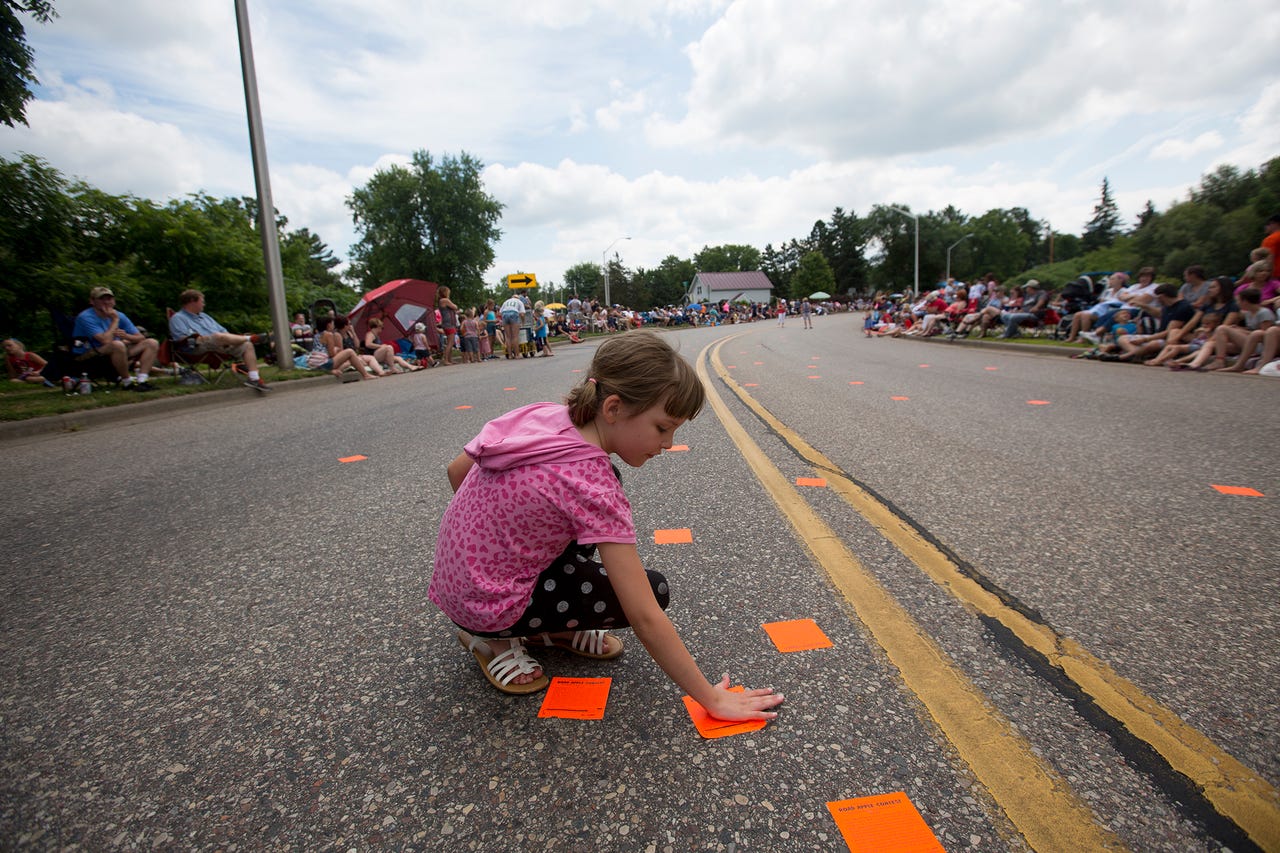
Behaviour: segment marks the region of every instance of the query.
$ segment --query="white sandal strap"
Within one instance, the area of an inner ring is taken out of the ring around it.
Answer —
[[[607,652],[606,631],[602,630],[575,631],[572,643],[574,648],[592,655],[601,655]]]
[[[491,675],[504,685],[510,684],[518,675],[530,674],[540,666],[536,661],[528,655],[523,645],[517,644],[494,656],[488,664],[487,668]]]

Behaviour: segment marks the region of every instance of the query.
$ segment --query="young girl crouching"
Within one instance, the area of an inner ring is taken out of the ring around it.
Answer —
[[[514,410],[488,423],[447,469],[455,494],[441,521],[428,597],[461,629],[457,639],[473,654],[490,682],[505,693],[528,694],[543,690],[550,682],[524,645],[557,647],[595,659],[613,659],[622,653],[622,641],[607,631],[628,626],[671,679],[717,719],[771,719],[784,697],[768,688],[731,692],[727,673],[715,686],[703,676],[664,611],[669,596],[665,578],[641,565],[630,507],[610,458],[613,453],[635,469],[672,446],[674,431],[701,410],[705,392],[692,367],[656,334],[642,331],[610,339],[598,348],[586,379],[571,390],[565,404],[537,403]]]

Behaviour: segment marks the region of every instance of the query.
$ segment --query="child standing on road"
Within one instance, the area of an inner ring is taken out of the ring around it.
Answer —
[[[480,363],[480,341],[481,327],[474,307],[468,307],[465,312],[465,317],[462,321],[462,350],[464,363]]]
[[[655,333],[641,331],[608,340],[596,351],[587,379],[572,389],[565,404],[534,403],[490,421],[447,468],[455,494],[441,521],[428,597],[459,627],[458,641],[475,656],[489,682],[509,694],[533,694],[550,684],[541,665],[526,652],[526,640],[541,647],[555,647],[595,659],[613,659],[623,652],[622,640],[607,631],[630,626],[664,672],[715,717],[727,720],[773,718],[783,697],[767,688],[731,693],[727,674],[714,686],[703,676],[664,611],[669,598],[666,579],[641,565],[630,507],[609,454],[637,468],[672,445],[675,430],[701,410],[705,393],[692,367]]]

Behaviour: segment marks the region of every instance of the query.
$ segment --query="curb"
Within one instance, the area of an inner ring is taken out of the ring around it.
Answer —
[[[0,442],[39,435],[80,431],[91,427],[214,405],[238,405],[252,401],[266,395],[240,387],[119,405],[70,413],[0,423]],[[272,383],[269,394],[273,395],[334,383],[331,375]]]
[[[1027,354],[1041,357],[1054,356],[1062,356],[1067,357],[1082,350],[1065,349],[1058,347],[1049,347],[1032,344],[1006,343],[997,339],[990,340],[980,339],[960,339],[953,341],[948,340],[942,335],[926,338],[908,338],[904,337],[898,338],[924,343],[994,349]]]

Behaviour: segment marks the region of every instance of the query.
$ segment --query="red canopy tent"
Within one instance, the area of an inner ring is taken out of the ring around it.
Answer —
[[[401,279],[388,282],[363,296],[348,315],[362,342],[368,329],[368,321],[375,317],[382,319],[384,325],[381,337],[384,343],[391,343],[398,338],[411,337],[414,323],[424,322],[429,343],[434,349],[439,346],[438,335],[435,320],[437,283],[411,279]]]

